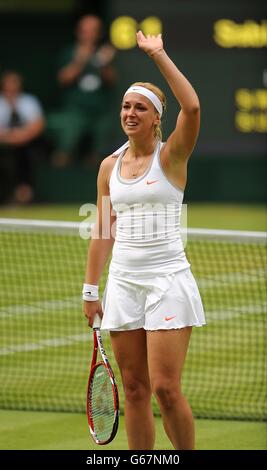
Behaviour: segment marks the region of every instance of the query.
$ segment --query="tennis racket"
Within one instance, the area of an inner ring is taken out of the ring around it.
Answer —
[[[102,342],[100,330],[100,326],[101,322],[100,317],[96,315],[93,326],[93,335],[94,343],[92,359],[87,391],[87,414],[89,429],[92,437],[95,442],[100,445],[107,444],[113,440],[117,432],[119,419],[119,397],[114,375],[105,352]],[[100,352],[102,360],[97,362],[98,351]]]

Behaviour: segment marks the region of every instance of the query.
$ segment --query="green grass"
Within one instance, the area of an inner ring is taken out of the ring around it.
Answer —
[[[120,418],[119,432],[113,442],[106,446],[96,446],[89,435],[86,416],[82,414],[14,411],[1,411],[0,413],[0,449],[11,450],[85,450],[96,449],[100,450],[127,449],[127,441],[124,429],[124,418]],[[262,450],[266,449],[267,432],[266,423],[231,421],[203,420],[196,420],[196,448],[200,450]],[[165,450],[172,449],[163,429],[160,418],[156,418],[156,448]]]
[[[188,226],[191,227],[240,230],[248,230],[265,231],[267,228],[267,222],[266,209],[264,205],[255,205],[221,204],[188,203]],[[0,217],[11,217],[56,220],[81,221],[83,218],[79,216],[79,205],[58,205],[43,205],[19,206],[4,206],[0,207]]]
[[[65,235],[34,233],[1,232],[0,237],[0,265],[4,267],[0,272],[0,331],[1,336],[0,359],[0,407],[17,409],[61,411],[82,411],[84,404],[84,396],[89,367],[91,344],[87,325],[83,318],[80,294],[86,258],[87,242],[74,235]],[[184,389],[197,416],[213,418],[241,418],[260,419],[266,410],[264,381],[265,332],[264,308],[266,297],[263,273],[264,267],[264,245],[247,248],[240,244],[234,244],[193,242],[188,244],[187,250],[199,282],[209,327],[195,330],[185,368],[184,379]],[[110,352],[110,341],[105,341],[112,363],[116,367]],[[101,286],[102,293],[107,271],[105,271]],[[17,288],[14,296],[14,284]]]
[[[91,449],[93,442],[89,440],[85,416],[73,413],[56,413],[36,410],[61,410],[80,411],[84,409],[84,397],[90,363],[91,345],[88,341],[89,332],[83,317],[79,293],[83,280],[87,247],[87,242],[73,236],[13,233],[0,233],[0,338],[0,405],[7,411],[0,411],[0,449]],[[184,374],[184,387],[197,416],[222,417],[247,417],[253,409],[254,418],[261,417],[266,404],[265,391],[263,382],[265,351],[264,304],[266,300],[266,292],[262,275],[264,259],[263,247],[249,246],[245,249],[240,245],[227,246],[222,243],[215,245],[211,251],[201,244],[195,243],[192,247],[192,262],[197,279],[202,280],[201,289],[209,324],[207,328],[195,330]],[[266,423],[257,422],[210,420],[197,420],[197,449],[266,449]],[[229,229],[266,230],[265,208],[261,206],[247,206],[191,204],[188,211],[188,226]],[[79,221],[78,206],[55,206],[0,207],[0,217],[12,217]],[[119,435],[109,448],[127,448],[122,416]],[[157,418],[157,448],[171,448]],[[101,284],[102,291],[106,275],[106,271]],[[218,312],[223,312],[223,318],[218,318]],[[15,411],[21,408],[28,411]]]
[[[263,205],[245,205],[227,204],[229,205],[221,204],[198,204],[194,203],[188,205],[188,227],[223,229],[238,230],[267,231],[267,216],[266,207]]]

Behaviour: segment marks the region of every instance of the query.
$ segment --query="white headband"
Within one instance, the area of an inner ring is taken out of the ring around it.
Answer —
[[[162,104],[159,98],[157,97],[155,93],[148,89],[142,86],[132,86],[125,92],[124,96],[129,93],[137,93],[142,95],[148,98],[153,104],[159,113],[161,118],[163,111],[163,109]]]

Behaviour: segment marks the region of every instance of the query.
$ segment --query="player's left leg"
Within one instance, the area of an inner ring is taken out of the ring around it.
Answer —
[[[151,387],[158,401],[165,429],[175,449],[194,449],[194,422],[191,409],[181,390],[181,375],[189,343],[192,327],[187,327],[179,329],[147,331],[147,345],[148,363]]]

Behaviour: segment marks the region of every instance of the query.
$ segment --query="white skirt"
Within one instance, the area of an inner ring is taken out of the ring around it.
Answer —
[[[206,322],[202,302],[196,282],[189,268],[170,274],[150,277],[137,275],[138,274],[131,275],[118,271],[109,273],[104,293],[102,304],[104,314],[102,320],[101,329],[112,331],[120,331],[143,328],[150,331],[157,330],[179,329],[189,326],[203,326]]]

